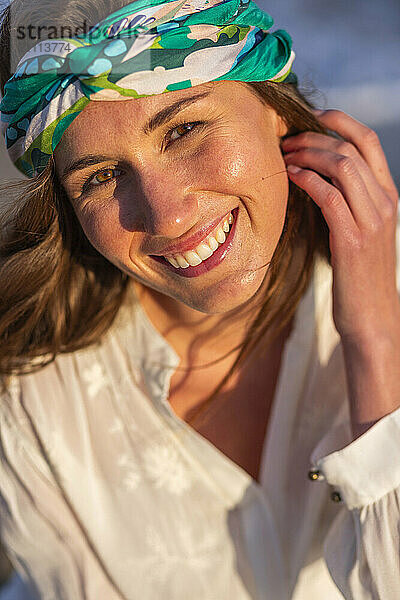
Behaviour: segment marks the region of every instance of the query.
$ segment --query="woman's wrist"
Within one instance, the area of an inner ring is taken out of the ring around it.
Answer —
[[[348,338],[342,339],[342,343],[349,396],[350,410],[352,430],[354,439],[360,436],[381,418],[397,409],[400,405],[400,327],[396,326],[391,333],[369,335],[364,338]]]

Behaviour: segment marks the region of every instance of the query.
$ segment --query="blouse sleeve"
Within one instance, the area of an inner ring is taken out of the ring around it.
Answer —
[[[344,440],[349,434],[349,424],[342,424],[329,432],[313,452],[311,460],[317,479],[324,479],[332,488],[331,500],[342,502],[343,506],[330,526],[323,545],[324,558],[333,581],[346,600],[398,600],[400,596],[400,408],[382,418],[359,437],[341,449],[321,456],[325,449],[337,445],[338,440]]]
[[[79,599],[85,597],[82,593],[82,584],[80,580],[80,565],[84,562],[82,556],[62,528],[60,523],[56,524],[56,513],[60,515],[61,520],[64,516],[58,493],[44,462],[23,425],[15,416],[11,407],[9,394],[3,392],[0,396],[0,536],[6,552],[16,572],[20,578],[20,587],[24,587],[24,597],[28,600],[39,597],[47,600],[64,597],[67,592],[68,597]],[[67,521],[64,528],[72,530],[71,524]],[[59,564],[63,564],[63,570],[59,569]],[[13,393],[18,393],[14,387]]]

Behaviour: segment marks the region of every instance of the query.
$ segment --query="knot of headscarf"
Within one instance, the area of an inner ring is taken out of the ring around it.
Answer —
[[[10,158],[17,168],[29,177],[33,177],[43,171],[66,129],[91,100],[123,100],[183,89],[207,82],[223,80],[252,81],[281,81],[296,77],[290,72],[294,56],[291,39],[285,30],[269,32],[274,20],[251,0],[136,0],[106,17],[85,33],[72,38],[53,39],[38,43],[19,60],[14,74],[5,85],[4,96],[0,104],[2,130]]]

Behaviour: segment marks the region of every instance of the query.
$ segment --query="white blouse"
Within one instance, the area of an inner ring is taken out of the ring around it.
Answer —
[[[292,331],[286,342],[262,456],[260,483],[176,415],[168,403],[170,377],[180,358],[152,324],[130,286],[129,298],[99,345],[56,357],[54,362],[36,373],[12,378],[9,390],[0,401],[0,536],[14,567],[34,599],[49,600],[324,600],[400,600],[400,408],[385,416],[356,440],[352,441],[342,348],[332,317],[332,269],[327,263],[318,258],[309,287],[299,303]],[[42,453],[41,444],[48,450],[66,492],[63,496]],[[397,283],[400,292],[400,210],[397,231]],[[309,470],[317,471],[318,479],[310,479]]]

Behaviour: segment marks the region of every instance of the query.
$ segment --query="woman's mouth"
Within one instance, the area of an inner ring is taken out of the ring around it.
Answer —
[[[196,277],[212,269],[222,262],[232,248],[236,225],[238,210],[236,206],[226,218],[197,248],[184,253],[169,257],[151,255],[151,258],[161,263],[176,274],[185,277]]]

